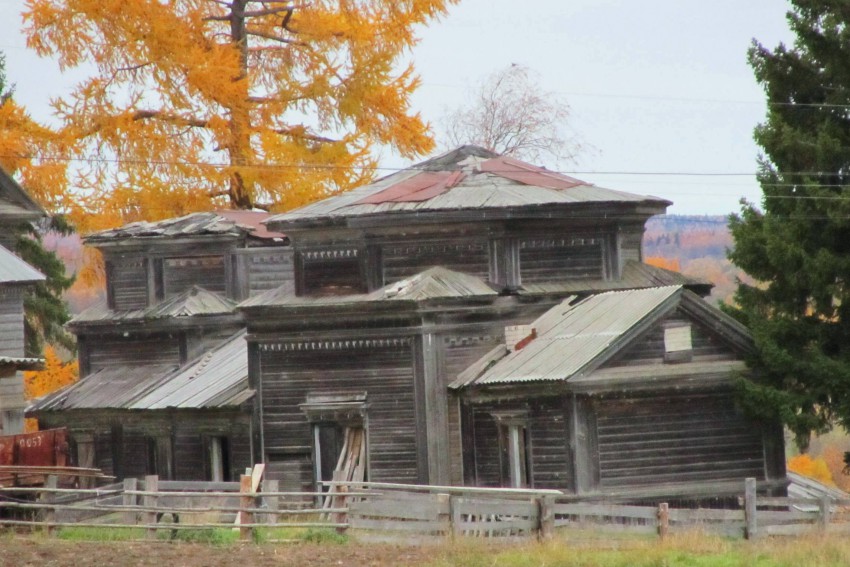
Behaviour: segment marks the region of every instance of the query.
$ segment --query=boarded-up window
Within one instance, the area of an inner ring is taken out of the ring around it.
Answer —
[[[163,279],[164,297],[168,298],[178,294],[188,289],[195,284],[209,291],[223,294],[227,292],[224,256],[208,256],[206,257],[181,257],[167,258],[163,260]]]
[[[523,284],[529,284],[581,279],[603,279],[605,275],[603,249],[604,238],[597,237],[585,237],[524,239],[520,241],[520,264],[521,280]]]
[[[385,285],[414,275],[434,266],[441,266],[451,270],[474,275],[485,280],[489,278],[489,242],[480,240],[460,241],[412,243],[387,245],[382,248],[383,278]]]
[[[119,311],[142,309],[148,305],[147,272],[147,263],[145,259],[141,258],[117,259],[109,260],[105,263],[107,284],[107,301],[110,308]]]
[[[682,362],[691,361],[693,354],[693,350],[691,329],[691,325],[678,325],[676,326],[668,327],[664,329],[664,341],[665,353],[664,358],[665,362]]]

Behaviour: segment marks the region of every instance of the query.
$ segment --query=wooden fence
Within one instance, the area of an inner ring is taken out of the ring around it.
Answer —
[[[330,498],[327,492],[279,492],[277,481],[266,481],[255,490],[247,474],[240,483],[194,483],[161,481],[156,477],[147,477],[142,481],[127,479],[121,484],[86,490],[58,488],[54,476],[45,487],[0,489],[0,525],[39,528],[51,533],[57,528],[68,526],[95,526],[105,528],[142,528],[148,537],[155,537],[158,530],[172,530],[228,528],[238,530],[242,539],[251,539],[256,528],[331,528],[342,531],[350,528],[363,535],[387,535],[409,539],[452,536],[552,538],[561,530],[578,529],[653,534],[663,537],[678,532],[695,530],[731,536],[752,538],[767,535],[789,535],[809,532],[850,533],[850,500],[757,497],[755,479],[746,480],[738,509],[672,508],[665,503],[654,505],[588,502],[558,491],[405,485],[378,483],[340,483]]]

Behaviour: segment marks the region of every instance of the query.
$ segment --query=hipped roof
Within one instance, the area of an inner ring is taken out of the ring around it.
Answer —
[[[123,311],[110,310],[105,300],[98,303],[74,317],[67,325],[71,326],[81,324],[104,323],[130,323],[164,319],[183,318],[201,316],[226,315],[234,312],[236,303],[227,298],[198,286],[193,286],[188,289],[155,305],[143,309]]]
[[[283,307],[359,305],[392,302],[416,302],[441,299],[480,298],[494,298],[499,295],[493,288],[477,277],[437,266],[405,279],[385,286],[371,293],[336,296],[295,296],[284,287],[278,288],[248,299],[238,306],[246,308],[276,306]]]
[[[199,409],[236,407],[251,398],[253,391],[248,388],[247,343],[245,339],[246,331],[242,330],[193,362],[181,368],[170,365],[136,366],[112,366],[98,371],[65,388],[34,401],[27,411],[32,412],[78,409],[126,409],[130,410],[177,409]]]
[[[672,202],[656,197],[639,195],[603,188],[563,174],[491,152],[476,146],[463,146],[451,151],[350,191],[270,218],[266,224],[276,230],[286,231],[288,227],[308,226],[374,215],[444,211],[517,209],[556,205],[616,203],[648,204],[663,210]]]
[[[85,237],[85,243],[91,245],[115,243],[129,239],[141,239],[146,241],[157,239],[171,239],[179,237],[214,236],[221,236],[237,238],[245,236],[268,240],[284,240],[286,235],[268,230],[262,223],[271,216],[266,212],[246,211],[221,211],[219,212],[200,212],[154,222],[142,221],[127,224],[123,226],[94,233]]]

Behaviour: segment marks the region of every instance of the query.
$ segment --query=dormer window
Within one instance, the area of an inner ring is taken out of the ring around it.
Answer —
[[[195,256],[193,257],[175,257],[165,258],[160,261],[155,261],[156,297],[161,300],[181,293],[194,285],[198,285],[209,291],[225,295],[227,291],[224,256]]]
[[[664,362],[668,363],[683,362],[688,362],[692,360],[693,355],[692,334],[691,325],[687,324],[674,325],[664,328]]]

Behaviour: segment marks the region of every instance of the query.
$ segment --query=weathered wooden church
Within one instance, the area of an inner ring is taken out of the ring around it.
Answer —
[[[76,440],[78,459],[124,477],[155,472],[171,478],[227,479],[252,462],[266,462],[268,476],[279,479],[286,490],[310,489],[335,474],[374,481],[555,488],[578,494],[717,495],[738,492],[743,477],[756,476],[764,489],[781,489],[785,482],[782,431],[776,423],[760,423],[737,411],[732,390],[752,343],[745,329],[703,300],[710,285],[642,263],[641,240],[646,220],[670,206],[667,200],[613,191],[472,146],[465,146],[348,192],[257,223],[250,213],[197,214],[158,223],[139,223],[90,236],[86,242],[101,249],[107,262],[107,302],[75,317],[70,326],[80,339],[81,382],[38,401],[29,410],[46,426],[68,425]]]

